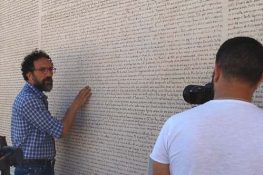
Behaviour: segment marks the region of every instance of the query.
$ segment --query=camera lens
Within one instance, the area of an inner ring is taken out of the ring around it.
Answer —
[[[191,104],[202,104],[212,99],[213,99],[214,94],[213,93],[213,85],[212,83],[208,83],[204,86],[196,85],[190,85],[186,86],[183,92],[183,97],[185,101]]]

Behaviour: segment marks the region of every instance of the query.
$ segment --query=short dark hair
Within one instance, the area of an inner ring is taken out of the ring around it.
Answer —
[[[249,37],[237,37],[226,40],[221,46],[218,51],[216,55],[216,64],[222,69],[223,75],[227,78],[236,78],[247,83],[251,85],[256,85],[262,76],[263,70],[263,47],[261,43],[254,39]]]
[[[42,50],[37,50],[37,49],[33,51],[25,57],[21,65],[21,69],[24,80],[26,80],[27,82],[28,79],[26,75],[29,71],[30,72],[34,70],[34,61],[35,61],[41,58],[46,58],[50,60],[51,60],[50,56]]]

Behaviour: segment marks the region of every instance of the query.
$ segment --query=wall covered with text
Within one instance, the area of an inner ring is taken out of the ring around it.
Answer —
[[[54,117],[61,118],[80,88],[88,84],[92,89],[93,94],[88,105],[82,108],[73,127],[69,136],[56,142],[57,150],[56,175],[141,175],[146,174],[148,157],[160,129],[165,120],[173,114],[192,107],[183,100],[182,93],[185,86],[189,84],[198,84],[202,85],[210,81],[212,74],[216,51],[222,42],[233,36],[251,36],[263,42],[263,2],[259,0],[124,0],[27,0],[23,1],[15,0],[1,0],[0,6],[0,135],[5,135],[10,145],[10,129],[11,107],[14,99],[24,83],[20,70],[20,65],[24,56],[36,48],[44,49],[52,58],[57,71],[54,77],[54,89],[48,94],[49,100],[49,108]],[[259,89],[254,99],[255,103],[263,107],[262,99],[263,91]]]

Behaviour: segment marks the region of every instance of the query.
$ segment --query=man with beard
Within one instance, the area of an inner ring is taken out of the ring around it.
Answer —
[[[65,136],[69,131],[73,123],[77,113],[83,105],[87,102],[91,95],[91,90],[88,86],[81,89],[79,93],[72,102],[64,116],[62,121],[55,118],[49,113],[48,106],[47,97],[42,91],[48,92],[52,90],[53,82],[52,77],[55,70],[51,58],[44,51],[36,50],[25,57],[21,65],[22,74],[26,82],[23,88],[17,96],[14,102],[12,110],[11,133],[11,139],[13,145],[22,149],[24,157],[24,159],[21,164],[16,165],[15,175],[54,175],[55,144],[54,140]]]

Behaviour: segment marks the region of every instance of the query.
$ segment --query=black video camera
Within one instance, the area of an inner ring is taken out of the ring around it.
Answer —
[[[191,104],[202,104],[208,101],[213,99],[214,98],[214,94],[213,83],[209,82],[211,83],[207,83],[205,86],[195,85],[189,85],[185,87],[183,93],[183,97],[185,101]]]
[[[4,136],[0,136],[0,167],[1,175],[10,175],[10,167],[15,165],[22,161],[23,157],[23,154],[21,149],[19,148],[7,146],[6,138]]]

